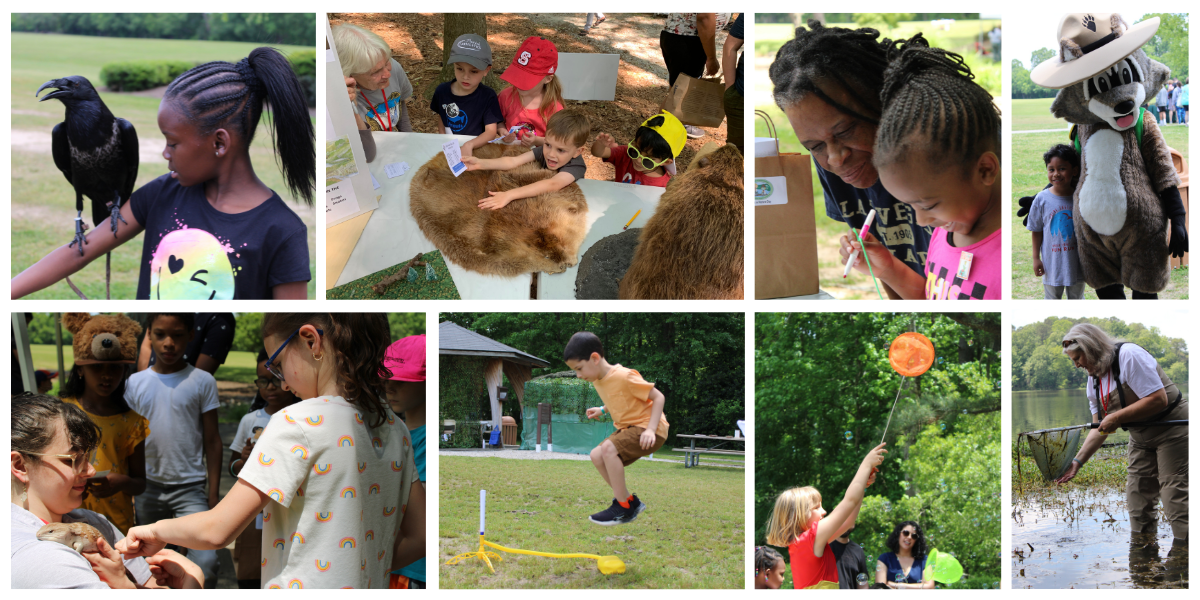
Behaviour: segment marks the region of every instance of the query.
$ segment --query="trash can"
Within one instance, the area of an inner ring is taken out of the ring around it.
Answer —
[[[509,416],[502,416],[502,440],[504,446],[519,446],[520,442],[518,436],[518,427],[514,418]]]

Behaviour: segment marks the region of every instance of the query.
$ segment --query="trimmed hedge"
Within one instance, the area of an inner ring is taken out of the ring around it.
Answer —
[[[105,86],[113,91],[124,92],[139,91],[156,87],[167,85],[177,77],[197,65],[193,63],[182,61],[129,61],[131,62],[112,63],[105,65],[101,70],[100,77]]]
[[[315,107],[316,55],[315,50],[303,50],[289,54],[288,59],[292,67],[305,91],[306,96],[310,107]]]

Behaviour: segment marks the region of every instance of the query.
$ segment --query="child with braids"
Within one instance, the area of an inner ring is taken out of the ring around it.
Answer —
[[[286,58],[273,48],[261,47],[237,63],[209,62],[185,72],[168,86],[158,112],[158,124],[167,142],[162,154],[171,171],[136,190],[121,210],[116,237],[106,223],[87,236],[82,257],[77,250],[63,245],[11,280],[13,299],[44,288],[84,268],[90,262],[145,231],[137,299],[306,299],[310,270],[306,226],[297,214],[256,175],[250,157],[250,146],[267,103],[270,107],[275,153],[290,192],[312,206],[315,180],[314,130],[302,86]]]
[[[274,413],[232,489],[212,510],[133,528],[118,549],[128,556],[148,555],[170,542],[192,548],[224,548],[262,512],[262,583],[265,588],[388,588],[389,573],[425,555],[425,497],[414,462],[410,433],[388,406],[382,392],[391,373],[383,358],[389,342],[387,317],[382,314],[265,314],[261,337],[269,357],[263,366],[302,400]]]
[[[936,227],[930,243],[924,278],[905,268],[870,234],[863,237],[874,274],[905,299],[999,299],[1001,295],[1001,233],[1000,114],[987,91],[973,81],[973,75],[959,55],[931,47],[920,33],[910,40],[889,47],[889,59],[880,96],[883,107],[872,159],[882,182],[891,193],[914,209],[918,225]],[[843,262],[861,245],[844,236],[840,245]],[[868,274],[868,265],[859,260],[856,269]]]
[[[785,576],[785,565],[782,555],[772,548],[767,546],[757,546],[755,550],[755,589],[780,589]]]

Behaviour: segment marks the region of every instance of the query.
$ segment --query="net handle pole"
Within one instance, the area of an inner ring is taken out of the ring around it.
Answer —
[[[479,533],[482,537],[485,533],[485,519],[486,497],[486,490],[480,489],[480,510]]]
[[[1120,424],[1123,427],[1145,427],[1186,426],[1190,422],[1187,420],[1171,420],[1169,421],[1147,422],[1133,422]],[[1100,424],[1094,422],[1092,423],[1032,431],[1019,433],[1018,435],[1027,435],[1065,431],[1075,429],[1097,429]]]
[[[890,426],[890,422],[892,415],[894,412],[894,408],[902,391],[907,378],[905,375],[902,375],[902,381],[899,387],[896,398],[893,403],[888,419],[883,436],[880,443],[882,444],[886,439],[886,435],[887,431]]]

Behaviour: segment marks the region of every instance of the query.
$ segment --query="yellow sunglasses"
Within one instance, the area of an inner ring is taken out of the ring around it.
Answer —
[[[665,159],[656,162],[652,159],[643,155],[630,142],[627,146],[627,154],[629,158],[641,162],[642,166],[647,170],[652,170],[657,168],[672,159]]]

